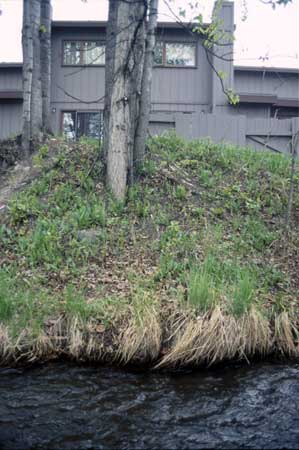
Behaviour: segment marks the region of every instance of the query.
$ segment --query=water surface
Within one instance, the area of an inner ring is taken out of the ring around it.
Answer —
[[[0,369],[0,449],[73,449],[134,449],[263,448],[299,448],[299,364],[261,364],[249,366],[231,367],[214,370],[171,374],[137,373],[106,368],[83,367],[62,363],[57,363],[23,370]]]

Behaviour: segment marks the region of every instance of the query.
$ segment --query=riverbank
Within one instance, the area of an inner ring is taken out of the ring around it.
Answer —
[[[266,152],[261,153],[203,142],[186,143],[174,135],[151,139],[149,153],[138,183],[129,190],[127,204],[117,203],[103,186],[102,165],[98,147],[87,140],[71,146],[62,142],[52,165],[47,162],[51,144],[43,146],[33,160],[39,168],[39,177],[8,202],[6,212],[0,217],[0,365],[40,361],[63,357],[81,361],[97,361],[124,365],[130,363],[161,367],[178,367],[206,365],[234,359],[244,359],[275,354],[295,358],[299,356],[298,338],[299,334],[299,194],[295,188],[291,220],[287,229],[285,225],[290,179],[290,160],[284,156]],[[298,167],[294,179],[298,186]]]

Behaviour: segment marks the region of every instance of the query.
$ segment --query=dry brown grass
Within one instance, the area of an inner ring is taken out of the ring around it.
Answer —
[[[299,337],[298,324],[296,324],[294,319],[290,318],[289,314],[287,312],[283,312],[275,318],[274,325],[274,333],[275,345],[278,351],[283,355],[291,357],[299,357]]]
[[[151,364],[156,368],[171,368],[193,366],[208,366],[228,360],[249,360],[256,356],[264,356],[275,354],[295,358],[299,356],[299,338],[298,321],[295,316],[284,312],[270,319],[253,307],[245,314],[239,317],[230,315],[218,306],[204,314],[197,316],[190,311],[174,308],[172,314],[163,315],[158,302],[145,295],[143,299],[134,300],[115,328],[104,327],[92,319],[85,325],[79,317],[73,317],[68,321],[62,316],[48,322],[38,336],[32,337],[29,330],[25,330],[15,339],[10,338],[8,327],[0,325],[0,365],[12,365],[22,362],[30,363],[58,358],[62,355],[77,361],[115,362],[122,365],[130,363]]]
[[[173,344],[165,355],[156,367],[199,365],[206,364],[210,365],[214,363],[233,358],[236,354],[238,349],[238,341],[237,324],[236,320],[232,317],[224,315],[220,307],[216,306],[213,310],[194,318],[191,314],[182,313],[184,317],[176,323],[180,323],[173,334]]]
[[[256,308],[252,307],[249,312],[238,318],[225,314],[218,305],[214,310],[195,318],[188,314],[176,320],[176,328],[172,335],[172,344],[166,353],[156,366],[156,368],[166,367],[212,365],[226,360],[243,359],[248,360],[256,355],[263,356],[279,352],[289,356],[298,356],[298,329],[289,319],[287,314],[283,313],[275,318],[275,330],[271,329],[270,321],[260,312]],[[170,328],[174,327],[173,323]]]
[[[269,320],[265,317],[255,307],[251,307],[250,311],[239,318],[239,338],[240,346],[238,352],[240,357],[250,358],[256,355],[266,355],[273,351],[273,342],[271,329]]]
[[[142,361],[147,362],[152,361],[156,361],[160,353],[162,341],[162,330],[159,303],[151,300],[150,296],[144,294],[142,299],[137,298],[129,309],[129,319],[123,321],[123,325],[119,335],[115,360],[123,364],[131,362]]]
[[[13,350],[10,339],[8,329],[9,328],[5,326],[0,324],[0,361],[3,365],[8,363],[12,358],[14,353]]]
[[[84,355],[85,345],[83,334],[83,324],[79,317],[74,317],[69,321],[67,329],[67,347],[66,351],[72,359],[78,360]]]

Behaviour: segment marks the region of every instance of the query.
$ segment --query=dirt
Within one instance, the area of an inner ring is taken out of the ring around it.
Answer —
[[[15,164],[17,160],[21,158],[21,137],[17,136],[16,138],[12,138],[0,141],[0,175],[6,172],[7,169]]]

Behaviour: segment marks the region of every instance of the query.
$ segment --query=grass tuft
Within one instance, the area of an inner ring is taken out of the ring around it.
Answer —
[[[235,316],[240,316],[244,314],[249,311],[251,306],[255,299],[256,291],[256,280],[253,279],[251,274],[243,270],[240,275],[240,279],[238,283],[235,288],[232,299],[232,306],[231,304],[232,311]]]

